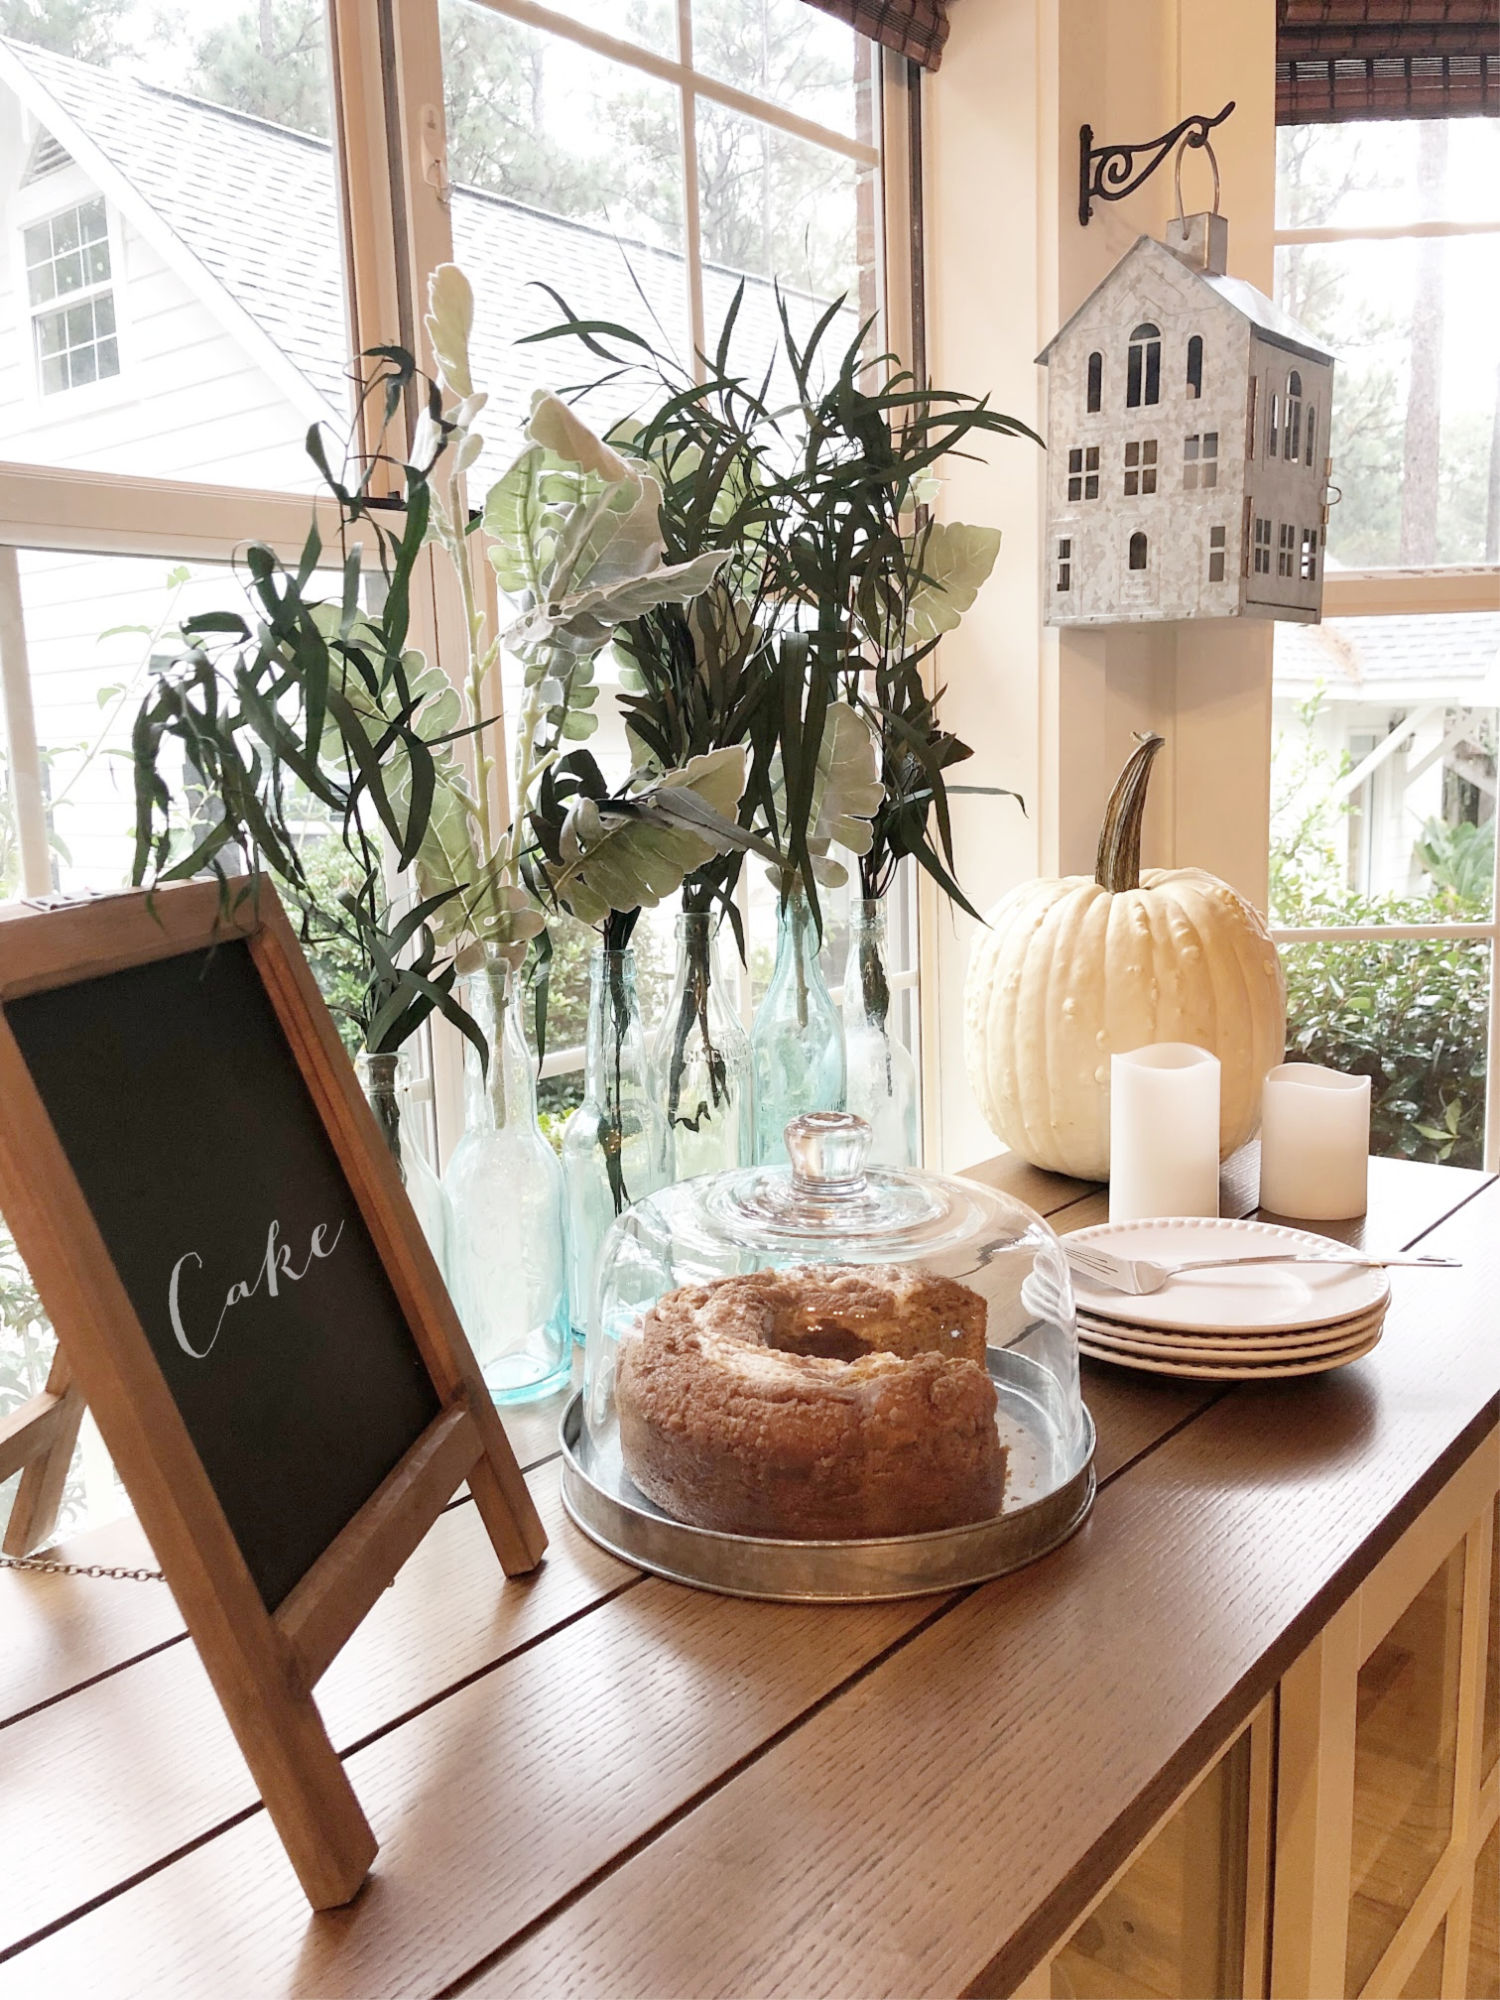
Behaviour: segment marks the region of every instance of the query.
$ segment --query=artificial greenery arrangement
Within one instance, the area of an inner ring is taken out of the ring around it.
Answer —
[[[713,857],[683,881],[684,912],[719,911],[745,950],[733,893],[747,848],[767,856],[783,898],[805,892],[821,927],[818,890],[845,879],[834,844],[858,857],[863,895],[880,898],[908,856],[967,909],[954,869],[947,771],[972,753],[941,725],[928,662],[940,636],[958,625],[996,559],[998,531],[935,521],[928,510],[940,462],[983,436],[1036,435],[982,400],[924,385],[889,356],[869,353],[869,323],[836,348],[844,301],[829,306],[803,336],[778,296],[779,350],[761,376],[738,374],[732,356],[747,289],[741,284],[697,380],[640,334],[616,323],[582,318],[554,291],[562,318],[532,340],[575,339],[606,368],[570,395],[636,390],[647,410],[610,428],[608,442],[648,463],[661,483],[660,519],[669,561],[689,563],[712,551],[729,551],[724,567],[691,605],[664,605],[623,625],[615,642],[625,664],[623,708],[643,761],[660,767],[734,743],[749,753],[738,819],[756,837]],[[686,984],[666,1096],[673,1117],[687,1033],[707,1031],[706,964]]]
[[[358,965],[357,992],[344,1004],[362,1050],[392,1055],[434,1010],[474,1040],[478,1032],[454,994],[457,969],[435,925],[456,892],[452,885],[403,905],[390,892],[385,857],[388,845],[397,872],[411,865],[432,835],[434,813],[458,769],[452,714],[432,708],[430,669],[407,645],[413,573],[428,529],[432,470],[446,442],[435,387],[427,385],[431,448],[424,460],[391,457],[385,445],[410,389],[422,386],[409,355],[383,348],[361,398],[380,411],[379,444],[365,461],[334,475],[319,428],[308,433],[308,449],[338,507],[340,595],[324,595],[321,574],[333,561],[314,522],[294,570],[260,543],[245,550],[246,589],[256,621],[235,610],[197,614],[181,623],[179,647],[152,656],[152,682],[132,729],[137,809],[134,880],[158,882],[265,867],[279,880],[299,919],[303,942],[315,957],[339,946]],[[313,861],[331,840],[342,846],[346,864],[333,874]],[[366,578],[378,578],[378,608],[363,609]],[[377,480],[397,483],[395,502],[376,497]]]

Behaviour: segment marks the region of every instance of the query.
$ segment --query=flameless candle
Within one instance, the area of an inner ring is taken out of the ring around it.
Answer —
[[[1160,1043],[1111,1057],[1110,1176],[1110,1221],[1124,1221],[1168,1216],[1217,1217],[1220,1113],[1220,1063],[1212,1053],[1186,1043]]]
[[[1260,1205],[1274,1213],[1304,1220],[1341,1220],[1366,1213],[1371,1091],[1369,1076],[1354,1076],[1306,1063],[1286,1063],[1272,1069],[1267,1076],[1263,1094]]]

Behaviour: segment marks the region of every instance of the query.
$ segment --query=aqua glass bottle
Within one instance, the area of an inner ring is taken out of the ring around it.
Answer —
[[[566,1190],[570,1254],[569,1286],[575,1338],[586,1338],[598,1250],[609,1225],[634,1201],[667,1185],[665,1119],[651,1084],[637,990],[634,952],[596,950],[590,965],[590,998],[585,1051],[585,1097],[565,1126],[560,1157]]]
[[[847,1110],[864,1118],[872,1130],[868,1162],[885,1168],[910,1169],[919,1165],[917,1068],[912,1056],[891,1030],[885,902],[871,899],[851,904],[849,950],[843,985],[842,1014],[846,1060]]]
[[[678,956],[672,992],[650,1048],[653,1085],[666,1122],[668,1183],[754,1163],[753,1079],[750,1040],[728,999],[719,966],[715,918],[707,912],[682,912],[677,921]]]
[[[756,1159],[760,1165],[787,1161],[783,1132],[788,1120],[811,1111],[842,1111],[845,1107],[845,1056],[842,1026],[821,969],[819,935],[801,882],[795,882],[781,900],[776,954],[770,982],[757,1010],[751,1036],[755,1101]]]
[[[448,1203],[441,1184],[423,1152],[416,1133],[410,1074],[406,1057],[400,1052],[364,1053],[358,1057],[356,1066],[367,1098],[405,1186],[407,1195],[439,1268],[446,1279],[449,1225]]]
[[[450,1209],[448,1280],[453,1299],[489,1390],[497,1402],[512,1403],[547,1395],[571,1379],[572,1348],[567,1286],[567,1233],[562,1170],[537,1121],[534,1060],[521,1027],[519,1002],[508,967],[494,959],[467,981],[463,1001],[490,1046],[487,1069],[471,1044],[465,1053],[465,1130],[451,1157],[444,1180]]]

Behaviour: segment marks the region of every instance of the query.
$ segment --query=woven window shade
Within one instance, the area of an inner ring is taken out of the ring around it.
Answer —
[[[905,56],[929,70],[937,70],[949,31],[948,8],[951,0],[807,0],[809,4],[842,21],[883,46]]]
[[[1500,0],[1277,0],[1277,123],[1286,124],[1403,117],[1440,117],[1500,112]]]

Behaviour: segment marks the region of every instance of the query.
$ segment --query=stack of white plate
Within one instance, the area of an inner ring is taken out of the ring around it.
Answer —
[[[1379,1340],[1389,1302],[1389,1282],[1385,1271],[1357,1265],[1286,1262],[1179,1272],[1154,1294],[1134,1295],[1105,1287],[1073,1272],[1081,1351],[1097,1359],[1148,1372],[1204,1380],[1248,1380],[1312,1374],[1334,1369],[1369,1352]],[[1260,1257],[1285,1250],[1289,1259],[1322,1251],[1345,1256],[1358,1254],[1332,1240],[1280,1225],[1225,1219],[1170,1219],[1101,1225],[1069,1233],[1068,1242],[1094,1244],[1117,1255],[1164,1264],[1198,1258]]]

